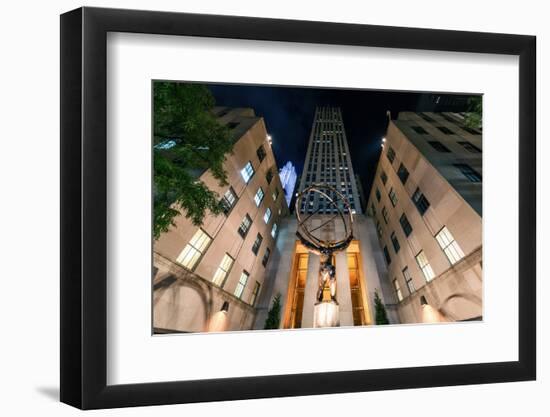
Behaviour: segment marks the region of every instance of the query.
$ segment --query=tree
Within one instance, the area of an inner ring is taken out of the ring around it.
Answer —
[[[277,294],[273,300],[272,306],[268,312],[268,315],[263,329],[278,329],[280,324],[281,298],[281,294]]]
[[[386,312],[385,307],[376,290],[374,296],[375,307],[375,311],[376,315],[375,320],[377,325],[382,325],[389,324],[389,320],[388,320]]]
[[[231,151],[233,145],[229,129],[218,122],[211,110],[216,102],[206,85],[166,82],[155,82],[153,86],[154,115],[153,124],[153,135],[154,143],[153,152],[154,174],[153,184],[154,202],[154,222],[153,231],[155,240],[173,224],[176,216],[183,214],[195,225],[201,225],[208,209],[214,215],[220,214],[223,208],[218,195],[197,178],[206,170],[210,170],[221,186],[227,185],[227,176],[223,166],[225,154]]]
[[[482,124],[482,96],[477,96],[475,97],[468,98],[467,107],[468,105],[465,119],[465,123],[468,127],[477,129],[481,128]]]

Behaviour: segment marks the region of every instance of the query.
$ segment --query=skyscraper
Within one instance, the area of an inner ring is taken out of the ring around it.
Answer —
[[[315,112],[308,144],[307,152],[298,190],[302,191],[311,185],[329,185],[337,190],[348,200],[353,216],[353,239],[347,249],[334,253],[339,321],[339,326],[354,326],[374,324],[374,293],[377,292],[385,304],[391,324],[399,321],[393,308],[394,300],[387,276],[382,251],[378,244],[373,219],[362,214],[360,198],[347,141],[341,109],[332,107],[318,107]],[[269,307],[277,294],[281,294],[281,328],[307,328],[314,327],[316,296],[318,290],[320,259],[319,255],[308,251],[296,235],[297,221],[293,215],[281,219],[281,226],[274,252],[273,260],[266,270],[265,289],[259,302],[255,328],[263,328]],[[335,239],[336,235],[342,232],[343,225],[338,222],[337,209],[324,195],[309,192],[301,201],[298,211],[310,215],[313,225],[328,239]]]
[[[360,197],[354,174],[341,112],[340,108],[330,107],[317,107],[312,125],[303,172],[301,178],[299,189],[301,191],[313,184],[328,184],[342,193],[348,200],[353,213],[361,214]],[[301,202],[300,213],[330,213],[335,212],[336,208],[327,205],[322,196],[314,195],[313,200]]]
[[[286,201],[289,208],[292,199],[296,183],[297,177],[296,169],[292,163],[289,160],[280,170],[279,175],[284,192]]]

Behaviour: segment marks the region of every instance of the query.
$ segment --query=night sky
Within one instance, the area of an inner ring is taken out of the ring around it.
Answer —
[[[274,138],[272,147],[279,169],[289,160],[294,164],[299,176],[302,170],[316,106],[332,106],[341,108],[349,147],[355,173],[359,175],[367,198],[369,194],[381,149],[381,141],[387,125],[386,111],[390,110],[394,119],[400,111],[465,111],[464,104],[466,96],[379,91],[259,86],[217,84],[208,86],[215,97],[217,106],[240,107],[250,107],[254,109],[257,116],[263,116],[268,132]]]

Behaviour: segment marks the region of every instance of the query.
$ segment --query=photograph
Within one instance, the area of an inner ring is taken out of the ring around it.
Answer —
[[[189,333],[326,328],[362,326],[447,323],[483,320],[482,217],[482,94],[421,92],[191,82],[175,80],[152,80],[152,198],[152,334],[157,335]]]

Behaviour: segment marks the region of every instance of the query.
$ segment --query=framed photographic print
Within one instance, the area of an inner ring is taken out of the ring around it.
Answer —
[[[82,8],[61,15],[61,239],[61,401],[85,409],[533,380],[536,374],[535,318],[535,38],[530,36],[128,10]]]

